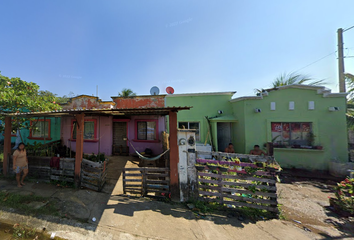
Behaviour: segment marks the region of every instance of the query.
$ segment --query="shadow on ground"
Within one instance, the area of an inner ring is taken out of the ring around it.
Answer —
[[[22,188],[17,188],[14,177],[8,178],[0,177],[0,192],[13,193],[23,195],[34,195],[48,198],[50,203],[58,210],[58,215],[54,216],[39,214],[33,214],[27,215],[20,211],[14,208],[6,208],[0,205],[1,212],[0,221],[23,221],[27,218],[44,220],[44,221],[68,225],[94,231],[101,225],[110,226],[114,225],[122,228],[137,224],[144,225],[144,221],[154,221],[163,223],[167,221],[175,222],[177,218],[182,220],[175,223],[180,223],[190,220],[208,221],[220,225],[228,225],[241,228],[246,224],[251,222],[243,216],[235,211],[212,213],[214,214],[197,214],[193,212],[184,205],[179,203],[167,203],[162,201],[154,200],[150,198],[134,197],[123,195],[121,174],[124,167],[137,167],[139,160],[135,158],[127,157],[111,157],[107,167],[108,175],[106,184],[102,192],[97,192],[86,189],[75,189],[62,187],[47,183],[37,182],[34,178],[30,181]],[[26,204],[43,207],[43,204],[39,203],[27,202]],[[14,213],[16,213],[17,218],[10,220],[10,216]]]

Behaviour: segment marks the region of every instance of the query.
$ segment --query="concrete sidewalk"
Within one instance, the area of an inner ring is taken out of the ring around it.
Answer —
[[[50,232],[55,232],[57,236],[68,239],[226,239],[317,239],[314,235],[304,231],[286,222],[277,220],[261,221],[255,224],[245,220],[241,222],[235,217],[228,218],[222,215],[210,215],[203,219],[197,220],[192,212],[181,204],[171,204],[144,198],[135,198],[119,195],[111,195],[107,193],[99,193],[87,190],[78,190],[66,188],[60,188],[50,184],[32,182],[20,189],[16,187],[15,181],[1,179],[0,184],[0,191],[23,194],[33,194],[48,197],[57,201],[60,211],[66,218],[40,216],[36,217],[30,217],[15,213],[11,210],[1,211],[0,222],[21,223],[27,223],[39,229],[45,228]],[[91,218],[97,218],[94,223]],[[120,188],[117,183],[116,188]]]
[[[122,167],[132,167],[135,163],[119,163],[115,169],[111,161],[111,171],[117,176],[115,185],[107,185],[104,192],[96,192],[84,189],[77,190],[75,189],[58,187],[52,184],[29,182],[22,188],[17,188],[14,180],[0,179],[0,191],[27,195],[34,194],[40,196],[48,197],[55,202],[60,211],[61,217],[45,216],[39,216],[33,217],[21,215],[12,209],[2,210],[0,214],[0,222],[12,223],[27,223],[31,226],[40,229],[46,228],[48,232],[55,232],[57,236],[67,239],[177,239],[248,239],[283,239],[324,239],[319,236],[296,227],[294,223],[278,220],[259,221],[253,224],[246,219],[241,221],[236,217],[228,217],[221,214],[208,215],[203,219],[196,219],[195,214],[182,204],[167,203],[146,198],[136,198],[122,195],[122,185],[120,173]]]

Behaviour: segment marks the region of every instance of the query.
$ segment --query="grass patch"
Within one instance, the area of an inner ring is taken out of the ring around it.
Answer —
[[[272,219],[277,218],[284,217],[283,215],[279,214],[279,217],[275,213],[264,210],[246,207],[228,208],[216,202],[208,202],[197,200],[195,201],[191,201],[186,204],[190,209],[190,204],[194,204],[194,208],[190,210],[192,210],[195,214],[201,213],[199,214],[205,214],[212,213],[216,211],[223,211],[236,213],[236,216],[242,216],[254,221]],[[280,209],[279,208],[280,213],[281,213]]]
[[[261,220],[272,219],[277,218],[276,214],[265,210],[258,209],[245,207],[241,207],[236,210],[240,213],[240,214],[254,221]]]
[[[187,205],[187,206],[191,204],[195,206],[194,207],[193,209],[190,209],[195,212],[207,213],[211,213],[216,210],[219,210],[220,208],[220,206],[215,202],[208,202],[197,200],[192,200],[185,204]]]
[[[1,193],[0,191],[0,198],[1,206],[9,208],[12,208],[21,212],[27,215],[46,215],[59,216],[59,210],[55,207],[55,203],[51,200],[49,198],[33,195],[24,195],[2,191]],[[27,204],[33,203],[31,202],[43,202],[43,203],[47,202],[48,203],[43,206],[38,208],[33,207]]]

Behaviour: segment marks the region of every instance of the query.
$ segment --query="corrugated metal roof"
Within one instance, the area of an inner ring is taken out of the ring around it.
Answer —
[[[184,106],[186,107],[174,107],[152,108],[137,108],[115,109],[108,108],[102,109],[81,109],[59,110],[51,111],[33,112],[11,113],[1,113],[1,115],[10,116],[33,117],[58,117],[68,115],[84,113],[86,115],[168,115],[170,111],[189,110],[191,107]]]

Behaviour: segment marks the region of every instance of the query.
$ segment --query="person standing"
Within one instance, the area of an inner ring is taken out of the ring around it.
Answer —
[[[16,174],[17,187],[21,187],[25,185],[24,182],[24,180],[28,173],[28,159],[26,154],[25,145],[24,143],[20,143],[18,146],[18,147],[13,154],[13,169]],[[21,174],[23,171],[23,175],[21,179]]]

